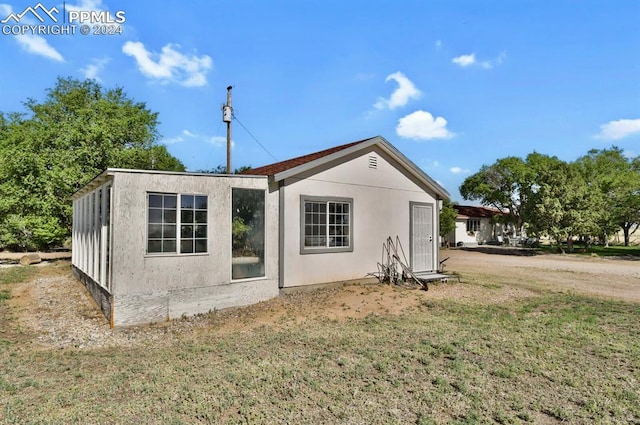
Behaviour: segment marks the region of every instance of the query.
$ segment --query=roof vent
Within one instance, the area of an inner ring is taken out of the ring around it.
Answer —
[[[377,157],[374,155],[370,155],[368,159],[368,165],[370,169],[377,169]]]

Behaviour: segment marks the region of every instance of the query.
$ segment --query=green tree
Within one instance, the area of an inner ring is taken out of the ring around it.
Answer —
[[[610,149],[592,150],[586,155],[576,161],[588,185],[595,190],[598,196],[597,202],[592,206],[598,215],[599,236],[607,243],[611,234],[621,229],[623,230],[625,247],[629,245],[630,236],[637,230],[640,223],[640,167],[634,164],[640,162],[640,158],[628,159],[620,148],[614,146]]]
[[[535,175],[535,180],[528,190],[527,198],[528,202],[525,208],[531,235],[548,235],[557,242],[560,249],[562,240],[566,239],[569,252],[573,252],[573,237],[592,234],[597,231],[597,225],[598,213],[593,207],[599,195],[588,185],[581,172],[579,165],[575,163],[567,163],[555,157],[534,153],[528,156],[526,161],[530,169]]]
[[[226,174],[226,165],[219,165],[215,167],[207,170],[203,169],[198,170],[196,171],[200,173],[219,174]],[[234,169],[233,174],[242,174],[246,171],[250,170],[253,168],[250,166],[245,165]]]
[[[127,97],[122,88],[105,89],[93,80],[80,81],[70,78],[58,78],[54,88],[47,90],[44,101],[39,102],[31,98],[25,102],[26,114],[0,115],[0,247],[27,249],[40,249],[59,244],[71,233],[71,195],[105,169],[110,167],[185,171],[183,164],[169,154],[165,147],[157,144],[157,114],[149,111],[144,103],[136,102]]]
[[[457,213],[452,204],[450,200],[446,199],[442,201],[442,206],[439,217],[440,219],[440,225],[439,234],[441,238],[446,238],[447,235],[455,230]]]
[[[460,192],[464,199],[480,201],[482,205],[494,207],[503,213],[505,217],[505,221],[514,225],[522,232],[525,221],[525,207],[527,203],[527,195],[532,182],[533,176],[525,161],[517,157],[508,157],[498,160],[490,166],[485,165],[476,173],[466,178],[460,187]]]

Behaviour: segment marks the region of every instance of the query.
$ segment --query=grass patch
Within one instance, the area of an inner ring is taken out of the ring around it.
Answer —
[[[32,350],[26,342],[0,346],[0,422],[13,423],[292,423],[424,423],[533,423],[547,419],[572,423],[631,423],[640,421],[639,387],[640,365],[640,305],[555,293],[502,304],[469,304],[448,300],[433,300],[423,303],[409,315],[383,317],[374,315],[342,322],[326,319],[307,320],[297,325],[263,327],[251,332],[219,335],[214,328],[179,335],[175,341],[151,346],[142,343],[126,348]]]
[[[599,245],[592,245],[587,249],[584,244],[574,243],[574,250],[573,254],[582,255],[587,255],[596,254],[603,257],[624,257],[628,256],[635,257],[640,257],[640,246],[620,246],[616,245],[607,247]],[[558,253],[558,245],[542,245],[539,249],[543,252],[550,253]],[[566,244],[562,244],[563,250],[568,253]]]
[[[36,272],[35,268],[28,266],[16,266],[14,267],[9,267],[0,269],[0,286],[14,284],[23,282],[27,281],[33,277]]]
[[[640,257],[640,246],[611,246],[607,247],[601,246],[593,246],[589,248],[588,252],[597,254],[600,256],[629,256]]]
[[[11,292],[10,288],[12,284],[20,283],[29,280],[34,274],[33,268],[29,267],[23,267],[15,266],[17,267],[12,267],[0,269],[0,306],[5,302],[11,298]],[[4,312],[0,311],[0,314],[7,314]],[[2,323],[2,317],[0,317],[0,323]]]
[[[11,298],[11,294],[9,290],[2,289],[1,291],[0,289],[0,303]]]
[[[19,266],[0,269],[0,353],[4,352],[6,348],[12,345],[12,336],[15,337],[14,331],[16,326],[11,306],[6,302],[12,298],[12,287],[20,283],[28,281],[34,277],[38,272],[35,268],[28,266],[25,267]],[[0,379],[0,401],[2,398],[2,389],[3,385]],[[0,376],[3,372],[1,366],[0,368]],[[0,420],[3,418],[0,412]]]

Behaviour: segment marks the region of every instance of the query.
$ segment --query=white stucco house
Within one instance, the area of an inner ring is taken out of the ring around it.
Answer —
[[[448,192],[383,138],[378,136],[250,170],[241,175],[222,175],[115,169],[107,169],[73,196],[73,245],[72,268],[76,277],[84,283],[113,326],[152,322],[234,306],[247,305],[278,296],[282,292],[334,282],[361,278],[376,270],[383,244],[389,236],[398,237],[409,254],[410,266],[417,272],[436,272],[439,265],[438,235],[439,221],[438,201],[449,198]]]
[[[499,210],[492,208],[481,206],[475,206],[453,205],[457,213],[455,230],[448,235],[448,241],[450,246],[475,246],[485,244],[502,244],[508,241],[508,237],[515,237],[515,232],[512,226],[503,224],[497,218],[503,215]]]

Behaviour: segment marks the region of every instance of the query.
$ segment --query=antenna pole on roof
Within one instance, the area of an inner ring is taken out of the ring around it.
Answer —
[[[232,86],[227,86],[227,103],[222,107],[223,113],[223,120],[227,125],[227,155],[226,174],[232,174],[231,155],[231,134],[232,108]]]

